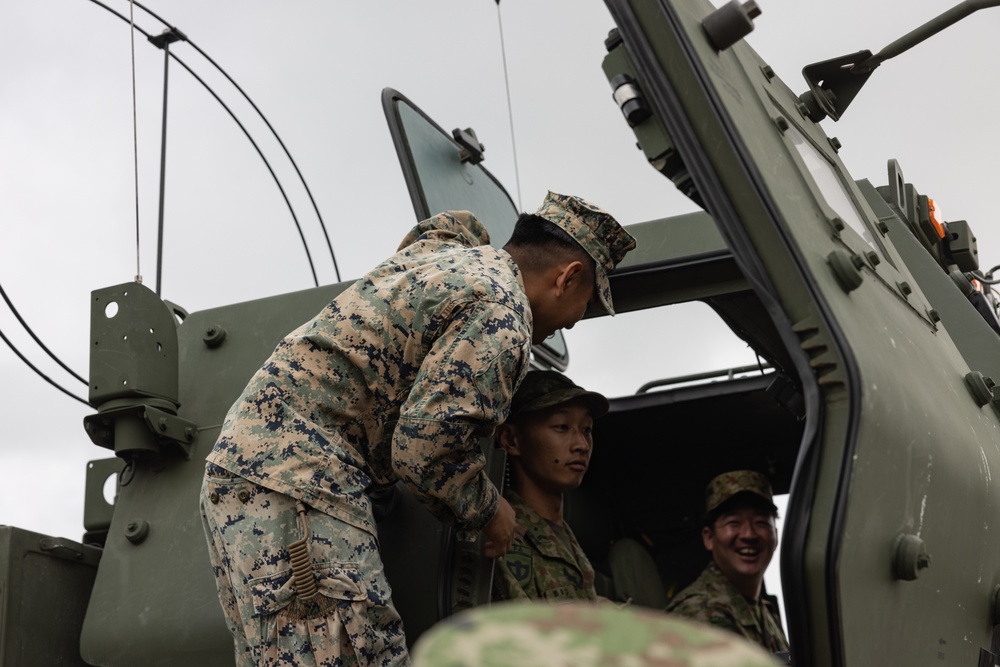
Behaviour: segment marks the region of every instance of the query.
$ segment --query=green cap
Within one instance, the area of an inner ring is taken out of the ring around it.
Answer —
[[[579,397],[585,397],[595,419],[604,415],[609,411],[609,401],[601,394],[586,390],[573,383],[568,377],[556,371],[533,370],[529,371],[513,396],[509,419],[512,419],[522,414],[532,412],[561,404]]]
[[[602,306],[609,314],[614,315],[613,303],[607,276],[636,245],[636,240],[607,212],[593,204],[578,197],[558,194],[550,191],[535,214],[561,228],[577,241],[595,261],[595,276],[596,290]]]
[[[529,601],[511,601],[473,608],[447,618],[422,635],[412,651],[412,667],[551,667],[556,664],[578,667],[773,667],[779,664],[760,647],[735,633],[675,615],[635,606],[620,608],[616,605],[577,601],[558,604],[545,604]]]
[[[713,478],[706,488],[706,513],[710,513],[730,498],[741,492],[750,492],[766,500],[774,510],[772,487],[766,475],[750,470],[739,470],[723,473]]]

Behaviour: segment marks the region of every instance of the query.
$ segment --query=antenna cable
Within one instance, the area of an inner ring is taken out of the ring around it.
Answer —
[[[518,200],[517,205],[519,213],[522,209],[521,200],[521,191],[514,128],[507,64],[500,8],[500,0],[496,0],[499,32],[500,38],[506,93],[510,128],[517,195]]]
[[[136,99],[135,56],[135,49],[134,42],[135,28],[133,12],[133,2],[130,0],[130,26],[131,48],[132,99],[133,107],[133,127],[134,149],[134,171],[136,215],[136,271],[135,282],[142,284],[142,279],[140,267],[140,237],[139,214],[139,194],[138,161],[137,122]]]

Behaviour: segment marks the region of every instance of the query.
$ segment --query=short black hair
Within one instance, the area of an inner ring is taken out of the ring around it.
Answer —
[[[777,519],[778,513],[774,505],[755,493],[748,491],[740,491],[703,516],[703,526],[713,530],[716,522],[722,515],[742,508],[747,507],[770,514],[773,518]]]
[[[520,213],[511,236],[503,248],[516,248],[523,259],[529,263],[528,268],[536,269],[550,266],[554,257],[558,262],[570,256],[577,258],[593,269],[595,265],[594,260],[580,244],[565,231],[553,223],[534,214]]]

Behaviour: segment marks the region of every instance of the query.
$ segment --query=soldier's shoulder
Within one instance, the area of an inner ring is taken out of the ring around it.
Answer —
[[[435,626],[418,641],[413,653],[413,667],[441,667],[461,664],[480,667],[529,667],[556,664],[571,664],[580,666],[659,665],[726,665],[732,667],[769,667],[777,664],[760,648],[738,636],[682,618],[636,607],[620,608],[583,602],[549,605],[520,602],[506,602],[463,612]]]

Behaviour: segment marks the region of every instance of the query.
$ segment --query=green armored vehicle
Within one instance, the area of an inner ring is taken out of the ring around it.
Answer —
[[[1000,329],[969,223],[941,219],[936,204],[890,159],[886,173],[865,180],[849,174],[819,122],[839,119],[876,66],[986,3],[965,3],[876,55],[860,52],[807,66],[805,86],[791,88],[744,41],[765,5],[735,2],[716,8],[704,0],[607,0],[613,21],[603,67],[612,98],[646,162],[701,209],[629,224],[639,246],[610,278],[617,312],[624,314],[701,300],[761,359],[756,371],[650,382],[635,394],[612,398],[610,414],[595,427],[596,450],[584,485],[567,499],[567,518],[598,571],[606,567],[610,545],[627,536],[646,544],[669,596],[693,580],[706,561],[699,537],[702,491],[709,478],[727,469],[760,469],[788,499],[781,538],[781,579],[793,664],[855,666],[896,664],[995,665],[1000,654],[998,493],[989,471],[1000,468],[1000,402],[993,378],[1000,378]],[[196,505],[203,461],[233,400],[282,336],[313,315],[349,282],[188,313],[137,282],[94,290],[91,306],[88,437],[109,453],[89,466],[83,535],[80,541],[0,526],[0,659],[3,665],[218,665],[232,662],[232,645],[218,605]],[[478,537],[436,522],[400,487],[375,499],[383,559],[411,643],[441,618],[488,601],[493,564],[482,557]],[[473,132],[444,130],[401,93],[386,88],[381,101],[417,219],[448,209],[473,209],[502,245],[517,213],[508,191],[483,167],[483,147]],[[572,336],[552,338],[534,351],[535,365],[568,370]],[[494,480],[501,481],[504,463],[486,439]],[[106,502],[101,489],[109,475],[115,478],[115,503]],[[650,354],[674,355],[649,332]]]

